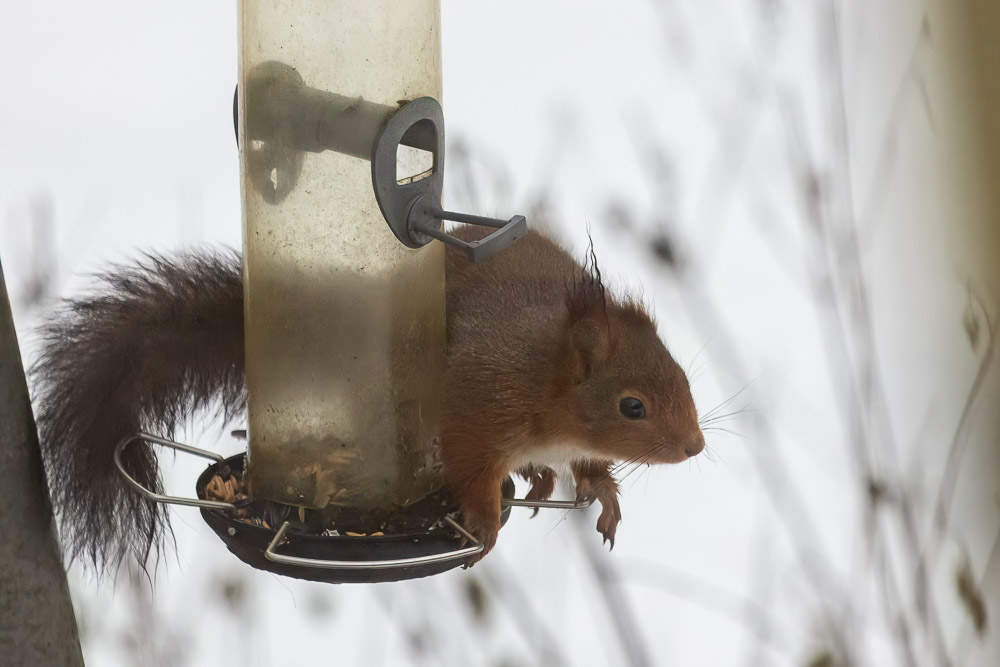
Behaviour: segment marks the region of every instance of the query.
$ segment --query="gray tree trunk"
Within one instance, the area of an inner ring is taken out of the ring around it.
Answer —
[[[57,543],[52,512],[25,378],[1,265],[0,266],[0,663],[12,665],[56,665],[70,667],[84,666],[77,629],[65,574]]]

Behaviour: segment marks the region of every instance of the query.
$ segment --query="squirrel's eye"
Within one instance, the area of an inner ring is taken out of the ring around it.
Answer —
[[[619,408],[622,415],[629,419],[636,420],[644,418],[645,414],[645,410],[642,402],[636,398],[630,397],[620,399]]]

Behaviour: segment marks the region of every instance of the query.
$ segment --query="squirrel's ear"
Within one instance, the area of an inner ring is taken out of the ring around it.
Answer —
[[[590,377],[594,361],[606,357],[608,344],[606,295],[599,273],[584,272],[573,287],[568,291],[566,301],[568,319],[569,345],[573,368],[573,384],[579,384]]]
[[[589,250],[588,266],[578,276],[566,296],[567,320],[569,335],[569,347],[573,360],[573,384],[579,384],[590,377],[594,362],[606,358],[609,344],[607,305],[607,296],[591,245]]]
[[[594,362],[599,360],[605,356],[607,345],[606,329],[593,319],[583,319],[573,324],[569,331],[569,345],[573,363],[573,384],[579,384],[587,380],[591,375]]]

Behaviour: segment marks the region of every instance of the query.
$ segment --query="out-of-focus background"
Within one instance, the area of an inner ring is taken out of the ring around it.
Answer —
[[[701,413],[719,409],[706,454],[682,465],[640,470],[623,483],[623,522],[612,554],[600,545],[595,513],[514,512],[494,553],[476,568],[405,583],[358,586],[308,584],[249,569],[229,554],[192,509],[173,510],[178,548],[155,571],[155,586],[138,576],[97,583],[75,564],[68,569],[86,660],[91,665],[739,665],[1000,665],[1000,467],[996,328],[1000,322],[999,176],[998,11],[985,3],[819,0],[650,0],[475,3],[442,1],[449,209],[501,216],[519,213],[582,254],[589,224],[601,268],[619,288],[639,291],[657,314],[662,336],[689,374]],[[88,285],[86,275],[139,254],[205,244],[240,246],[239,172],[231,115],[237,58],[236,3],[0,2],[0,249],[25,361],[33,359],[33,328],[57,300]],[[242,449],[219,425],[197,423],[178,438],[229,453]],[[166,473],[167,489],[186,494],[201,464],[179,458]]]

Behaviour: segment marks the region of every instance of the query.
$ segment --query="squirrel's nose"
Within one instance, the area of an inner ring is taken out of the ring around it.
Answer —
[[[694,439],[685,450],[685,454],[689,457],[697,456],[705,447],[704,435],[699,431]]]

